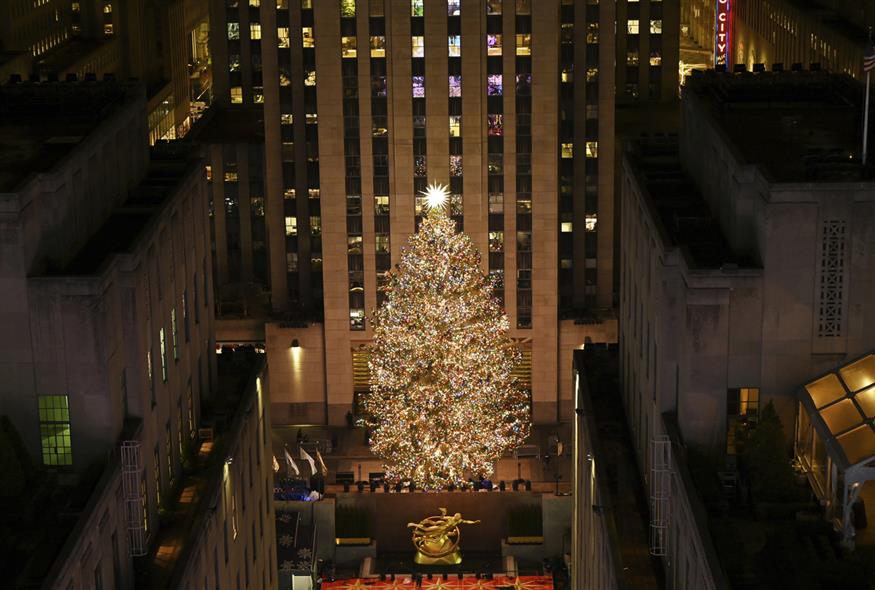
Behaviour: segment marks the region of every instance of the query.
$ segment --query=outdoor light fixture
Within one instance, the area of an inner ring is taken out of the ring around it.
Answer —
[[[232,464],[233,460],[233,456],[230,455],[226,457],[225,462],[228,465]]]
[[[291,342],[291,348],[299,348],[300,346],[299,340],[297,339],[293,339]]]

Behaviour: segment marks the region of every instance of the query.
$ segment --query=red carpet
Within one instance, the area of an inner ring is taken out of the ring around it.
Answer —
[[[422,579],[422,590],[495,590],[509,588],[516,590],[553,590],[552,578],[547,576],[523,576],[512,578],[501,576],[496,576],[491,580],[468,577],[461,580],[457,579],[436,579],[430,580]],[[411,590],[416,587],[411,577],[399,578],[394,581],[383,581],[371,579],[354,579],[330,582],[323,582],[321,588],[325,590]]]

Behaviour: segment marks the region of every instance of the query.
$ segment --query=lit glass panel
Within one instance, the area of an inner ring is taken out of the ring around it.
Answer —
[[[839,370],[842,379],[850,391],[859,391],[875,383],[875,355],[869,355],[844,367]]]
[[[832,434],[836,434],[844,431],[858,424],[862,421],[862,417],[856,407],[850,399],[844,399],[820,411],[822,417]]]
[[[850,464],[856,464],[875,455],[875,433],[870,425],[865,424],[837,438]]]
[[[820,408],[846,395],[845,391],[835,374],[831,373],[805,386],[816,408]]]

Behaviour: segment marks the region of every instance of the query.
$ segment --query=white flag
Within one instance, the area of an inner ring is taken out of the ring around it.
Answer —
[[[316,474],[316,470],[315,463],[313,457],[306,452],[303,447],[300,447],[300,458],[307,460],[311,468],[311,474],[314,475]]]
[[[316,459],[318,460],[323,477],[327,477],[328,469],[318,449],[317,448],[316,455]]]
[[[280,468],[279,462],[278,461],[275,455],[273,455],[272,458],[272,463],[273,471],[275,472],[279,472]]]
[[[289,453],[287,449],[284,449],[284,452],[287,465],[287,472],[289,477],[291,477],[291,472],[293,469],[296,475],[300,475],[300,472],[297,466],[292,457]]]

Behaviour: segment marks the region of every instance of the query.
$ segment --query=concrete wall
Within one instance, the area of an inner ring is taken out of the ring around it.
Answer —
[[[113,330],[121,326],[100,320],[101,308],[93,296],[107,286],[98,281],[74,281],[69,284],[69,298],[63,301],[47,294],[33,295],[27,276],[40,275],[49,263],[62,264],[72,258],[104,221],[120,200],[143,176],[148,162],[145,142],[128,141],[132,137],[146,137],[142,96],[124,104],[75,148],[55,169],[30,178],[14,192],[0,195],[0,232],[6,237],[0,247],[0,290],[3,294],[3,308],[0,314],[0,414],[7,414],[20,431],[32,457],[40,457],[36,395],[68,392],[70,383],[78,380],[91,401],[75,408],[74,413],[89,422],[89,406],[112,393],[118,401],[120,378],[96,387],[95,382],[101,375],[84,372],[107,360],[102,347],[120,340],[101,341],[104,329]],[[95,411],[95,429],[82,430],[85,440],[106,435],[106,428],[120,428],[118,416]],[[85,442],[81,458],[86,461],[100,454],[90,442]],[[74,463],[80,459],[74,450]]]

